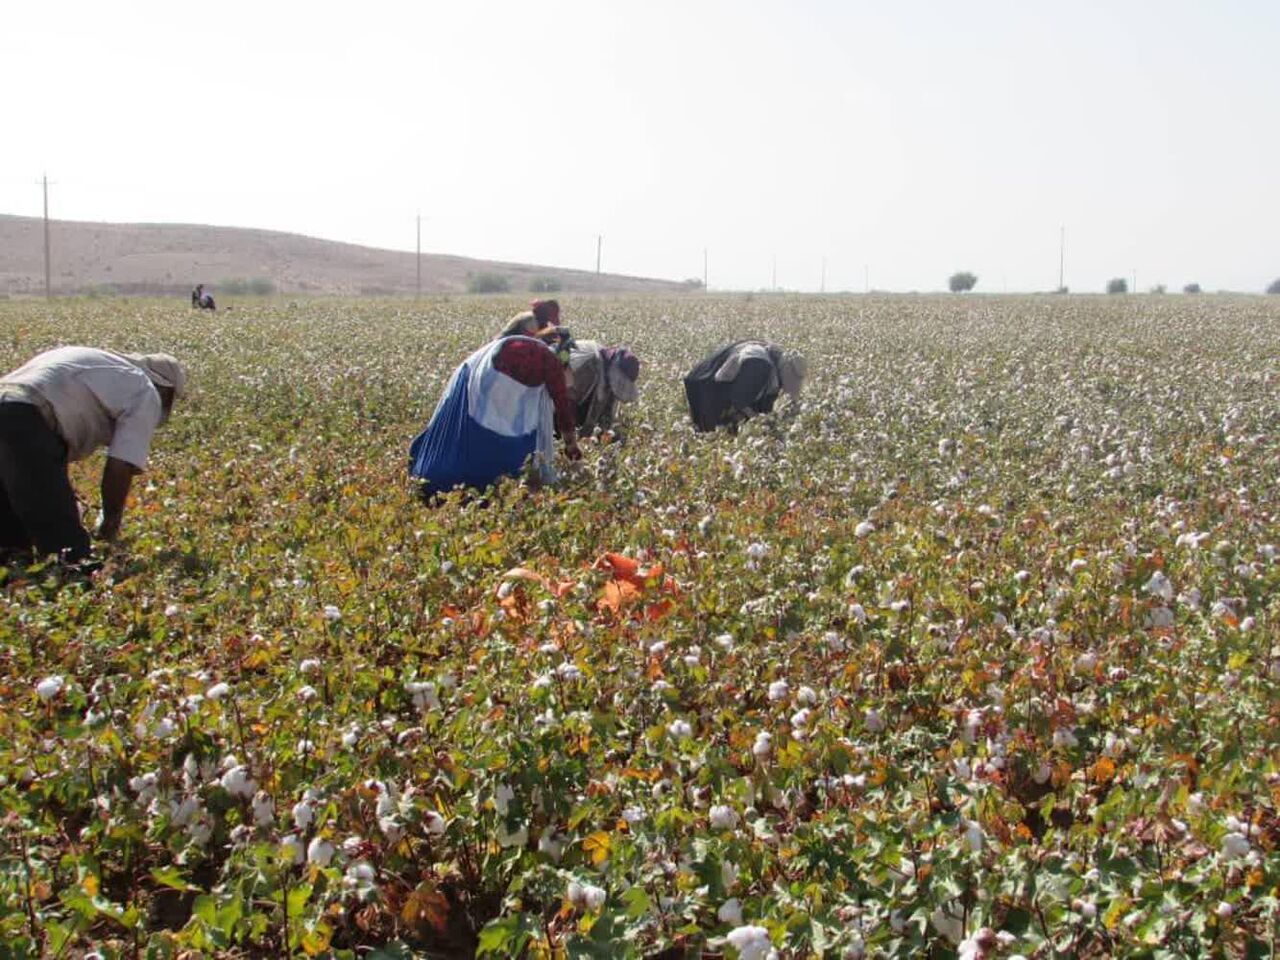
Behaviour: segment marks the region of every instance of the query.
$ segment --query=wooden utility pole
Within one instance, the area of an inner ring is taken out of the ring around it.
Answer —
[[[421,298],[421,217],[419,213],[416,218],[416,223],[417,227],[416,254],[415,262],[416,266],[416,297]]]
[[[1065,240],[1065,225],[1060,228],[1060,266],[1058,291],[1061,292],[1065,289],[1064,276]]]
[[[704,293],[709,291],[708,278],[708,249],[704,245],[704,274],[703,278],[704,282]]]
[[[601,261],[602,235],[597,234],[597,239],[596,275],[600,275],[601,271]]]
[[[47,174],[42,177],[43,195],[43,224],[44,258],[45,292],[46,300],[51,299],[51,265],[50,242],[50,231],[48,201],[48,183]]]

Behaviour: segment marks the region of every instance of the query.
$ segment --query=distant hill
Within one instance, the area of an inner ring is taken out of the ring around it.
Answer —
[[[111,293],[137,295],[184,295],[200,281],[216,294],[269,285],[276,292],[321,295],[411,295],[415,289],[415,255],[265,230],[181,224],[119,224],[51,220],[52,287],[55,294]],[[549,280],[564,292],[672,293],[694,289],[690,285],[669,281],[433,254],[422,255],[422,289],[424,293],[464,293],[472,276],[495,273],[508,279],[512,293],[528,293],[536,280]],[[0,296],[44,293],[43,238],[41,219],[0,214]]]

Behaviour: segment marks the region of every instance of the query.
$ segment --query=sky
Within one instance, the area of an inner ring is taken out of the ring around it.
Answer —
[[[1058,284],[1061,230],[1065,230],[1064,282],[1074,291],[1098,291],[1116,275],[1149,287],[1261,290],[1280,274],[1280,125],[1274,120],[1280,77],[1280,4],[1272,0],[1076,0],[824,2],[542,0],[530,2],[284,2],[44,2],[7,6],[0,35],[0,86],[5,132],[0,150],[0,213],[40,215],[42,173],[50,176],[50,216],[69,220],[202,223],[262,228],[411,251],[419,213],[424,251],[594,270],[598,236],[605,271],[678,279],[703,276],[717,289],[937,290],[955,270],[971,270],[985,292],[1055,289]]]

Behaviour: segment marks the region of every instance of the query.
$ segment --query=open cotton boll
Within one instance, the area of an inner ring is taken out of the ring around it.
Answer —
[[[741,925],[743,918],[741,901],[737,897],[726,900],[718,909],[717,914],[718,920],[723,923],[735,925]]]
[[[750,925],[737,927],[726,936],[726,941],[738,952],[740,960],[770,960],[771,955],[776,956],[767,928]]]
[[[257,790],[257,783],[251,777],[247,768],[241,764],[224,773],[220,782],[224,789],[233,796],[248,798],[253,797]]]
[[[57,695],[62,689],[65,683],[64,678],[60,675],[55,675],[42,679],[36,686],[36,693],[41,700],[48,701]]]
[[[331,843],[320,837],[314,837],[308,846],[307,851],[307,861],[323,867],[328,865],[334,856],[335,848]]]

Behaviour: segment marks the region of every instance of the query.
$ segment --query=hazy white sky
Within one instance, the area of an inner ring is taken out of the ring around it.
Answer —
[[[956,268],[977,272],[980,291],[1047,289],[1057,284],[1059,227],[1066,226],[1066,281],[1073,290],[1099,290],[1110,276],[1137,274],[1137,282],[1258,290],[1280,274],[1280,123],[1280,3],[1275,0],[797,2],[459,2],[84,2],[8,4],[0,31],[0,71],[5,133],[0,151],[0,213],[40,214],[40,173],[49,171],[53,217],[86,220],[194,222],[261,227],[412,251],[415,212],[423,214],[423,250],[592,269],[600,232],[605,270],[674,278],[700,276],[708,247],[711,288],[769,286],[775,257],[779,286],[816,291],[826,258],[826,289],[862,289],[867,266],[873,288],[937,290]]]

